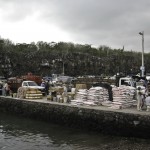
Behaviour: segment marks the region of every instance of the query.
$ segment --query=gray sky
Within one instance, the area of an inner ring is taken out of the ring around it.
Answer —
[[[124,46],[125,50],[141,51],[142,47],[142,36],[138,34],[140,31],[144,31],[144,46],[145,52],[150,52],[150,0],[0,0],[0,37],[9,39],[13,42],[18,43],[27,43],[41,41],[50,42],[54,41],[57,42],[61,41],[66,42],[71,42],[81,44],[90,44],[94,46],[106,45],[112,48],[121,48]]]

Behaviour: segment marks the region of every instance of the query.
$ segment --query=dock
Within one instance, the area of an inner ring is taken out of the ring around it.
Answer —
[[[46,98],[33,100],[27,99],[20,99],[7,96],[0,96],[0,112],[6,113],[10,113],[12,114],[39,120],[53,123],[73,128],[77,128],[83,130],[97,132],[106,134],[122,136],[126,136],[148,138],[150,137],[150,112],[145,111],[147,110],[139,111],[135,108],[137,106],[133,107],[115,110],[104,106],[78,106],[72,105],[68,103],[61,103],[49,101]]]

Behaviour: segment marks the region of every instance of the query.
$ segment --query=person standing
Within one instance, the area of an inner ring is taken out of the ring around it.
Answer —
[[[150,109],[150,95],[148,95],[145,100],[147,110],[146,108],[146,111],[149,111]]]
[[[5,94],[5,96],[9,96],[10,92],[9,94],[10,90],[10,87],[7,81],[4,86]]]
[[[49,79],[47,82],[46,80],[45,87],[45,91],[48,96],[49,94],[49,86],[50,88],[49,83]]]
[[[137,92],[137,110],[142,111],[143,101],[143,95],[141,89],[141,87],[138,87]]]
[[[46,81],[42,80],[41,86],[45,88],[45,82]]]
[[[2,95],[3,84],[0,80],[0,95]]]
[[[44,87],[44,91],[43,96],[47,95],[46,94],[45,83],[45,82],[46,81],[42,80],[41,86]]]

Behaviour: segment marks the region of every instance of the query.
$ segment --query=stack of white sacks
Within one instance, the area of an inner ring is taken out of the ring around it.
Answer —
[[[76,105],[82,105],[95,106],[100,105],[103,103],[101,102],[108,101],[109,99],[108,90],[102,87],[93,87],[88,90],[86,89],[79,89],[78,92],[77,92],[74,100],[71,100],[71,104]]]
[[[134,87],[127,86],[117,87],[113,86],[115,87],[112,87],[113,101],[113,102],[109,100],[109,97],[108,90],[102,87],[93,87],[88,90],[86,89],[80,89],[76,92],[75,99],[73,100],[71,100],[71,104],[74,105],[78,105],[93,106],[97,106],[101,105],[106,106],[113,109],[117,109],[128,108],[132,106],[136,102],[135,98],[135,94],[136,90]]]
[[[124,108],[128,108],[132,106],[134,106],[132,105],[136,102],[135,98],[136,88],[129,86],[124,86],[120,87],[114,87],[112,88],[113,96],[113,100],[111,108],[118,109]]]
[[[88,101],[92,101],[97,105],[101,105],[103,101],[105,101],[109,100],[108,90],[102,87],[93,87],[89,89],[87,99]]]
[[[79,89],[75,96],[75,99],[73,100],[71,100],[71,104],[74,105],[83,105],[86,100],[87,102],[87,96],[88,90],[86,89]]]

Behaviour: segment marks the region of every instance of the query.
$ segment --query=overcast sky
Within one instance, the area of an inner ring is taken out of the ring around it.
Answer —
[[[104,45],[108,46],[112,48],[121,48],[124,46],[125,50],[141,51],[142,47],[142,36],[138,34],[140,31],[144,31],[144,48],[145,52],[150,52],[150,0],[0,0],[0,37],[8,39],[15,43],[28,43],[40,41],[51,42],[61,42],[59,41],[67,42],[71,42],[81,44],[90,44],[94,46],[99,46]]]

